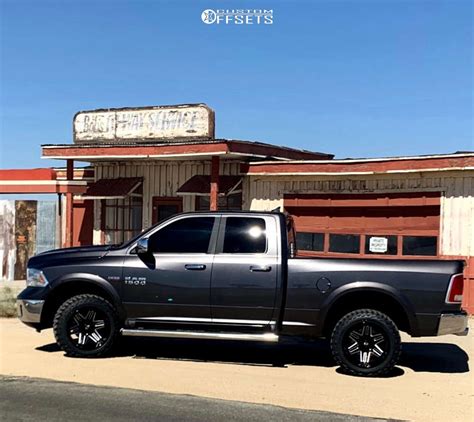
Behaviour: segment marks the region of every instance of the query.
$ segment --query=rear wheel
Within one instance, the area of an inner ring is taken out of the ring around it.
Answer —
[[[116,312],[114,308],[108,301],[101,297],[94,295],[84,294],[70,298],[60,306],[54,318],[53,327],[56,340],[61,349],[65,351],[67,355],[79,357],[97,357],[106,354],[112,347],[119,331],[119,320]]]
[[[331,338],[331,348],[334,359],[347,373],[360,376],[381,376],[392,370],[398,361],[401,353],[401,342],[399,333],[396,325],[388,316],[379,311],[368,309],[362,309],[348,313],[339,320],[334,328]]]

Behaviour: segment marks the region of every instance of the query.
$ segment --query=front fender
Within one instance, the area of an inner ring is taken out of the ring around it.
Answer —
[[[97,275],[88,273],[70,273],[60,277],[56,279],[51,287],[51,293],[54,294],[55,290],[60,288],[64,288],[66,284],[78,282],[84,283],[88,284],[93,285],[102,289],[112,298],[113,303],[122,318],[125,314],[125,313],[119,293],[117,291],[108,281]]]

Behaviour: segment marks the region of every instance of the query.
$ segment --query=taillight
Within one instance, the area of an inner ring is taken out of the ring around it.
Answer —
[[[463,296],[463,291],[464,279],[463,274],[454,274],[451,278],[449,285],[448,290],[446,297],[446,303],[451,304],[458,304],[462,302]]]

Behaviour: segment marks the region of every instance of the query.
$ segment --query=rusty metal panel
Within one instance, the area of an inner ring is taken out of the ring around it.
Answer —
[[[94,110],[79,112],[73,117],[74,143],[119,142],[166,140],[177,140],[185,138],[206,139],[214,138],[214,113],[206,104],[195,104],[191,105],[163,106],[152,107]]]
[[[56,201],[38,201],[37,208],[37,222],[36,245],[36,254],[56,248],[56,227],[57,205]]]
[[[15,203],[15,231],[16,253],[16,258],[14,276],[16,280],[26,279],[26,271],[28,259],[35,254],[36,246],[36,227],[37,205],[37,201],[29,201],[17,200]]]
[[[1,232],[0,241],[0,280],[5,279],[10,281],[14,280],[14,270],[16,255],[15,230],[15,201],[5,200],[0,200],[0,228]]]

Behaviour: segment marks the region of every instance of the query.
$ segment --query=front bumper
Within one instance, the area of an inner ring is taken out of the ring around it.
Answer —
[[[437,336],[441,335],[452,334],[463,336],[467,335],[469,330],[468,325],[468,316],[464,312],[459,314],[441,314],[440,316],[438,329]]]
[[[18,317],[22,322],[30,324],[33,323],[41,323],[41,314],[44,304],[45,300],[33,300],[17,299],[17,311]]]

